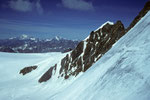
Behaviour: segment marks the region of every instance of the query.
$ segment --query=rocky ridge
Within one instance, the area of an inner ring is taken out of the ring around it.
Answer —
[[[53,75],[49,74],[48,73],[55,73],[53,74],[54,76],[56,71],[59,71],[59,76],[57,77],[63,77],[66,79],[67,79],[71,76],[77,76],[80,72],[84,72],[94,63],[98,60],[111,48],[114,43],[118,40],[125,34],[125,30],[124,26],[121,21],[118,21],[114,24],[110,23],[112,22],[107,22],[100,27],[100,28],[95,31],[92,31],[89,36],[84,40],[79,43],[75,49],[68,54],[61,60],[60,69],[57,69],[57,65],[56,63],[55,68],[52,67],[40,78],[39,82],[43,82],[46,80],[41,78],[46,76],[46,74],[50,77]],[[48,77],[47,80],[49,79]]]
[[[129,26],[126,31],[128,31],[133,27],[134,27],[136,23],[140,21],[141,18],[145,16],[150,9],[150,1],[148,1],[145,5],[144,7],[134,19]]]
[[[133,21],[127,29],[124,28],[124,26],[121,21],[118,21],[114,24],[110,23],[112,22],[107,22],[101,26],[101,27],[96,30],[91,32],[89,36],[84,40],[79,43],[76,48],[65,56],[60,62],[60,64],[58,63],[54,65],[56,66],[50,67],[50,68],[47,72],[43,74],[39,80],[39,82],[44,82],[54,76],[57,72],[58,78],[61,77],[67,79],[71,76],[77,76],[80,72],[84,72],[89,69],[92,65],[93,64],[103,56],[113,45],[116,41],[117,41],[124,35],[147,13],[150,9],[150,1],[146,3],[146,4],[139,14]],[[59,72],[59,76],[58,74]]]

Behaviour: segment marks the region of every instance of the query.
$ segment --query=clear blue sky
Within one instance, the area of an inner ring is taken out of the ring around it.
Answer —
[[[96,29],[97,28],[102,24],[107,21],[117,22],[115,21],[120,20],[125,24],[123,25],[128,26],[129,24],[144,6],[147,0],[0,0],[0,38],[4,38],[18,36],[22,34],[26,34],[31,36],[43,38],[51,38],[55,36],[59,36],[70,39],[81,39],[81,40],[88,36],[91,31]]]

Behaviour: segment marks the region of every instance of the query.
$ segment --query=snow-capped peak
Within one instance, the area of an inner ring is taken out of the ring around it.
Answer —
[[[59,41],[61,38],[62,37],[56,36],[55,35],[55,39]]]
[[[28,35],[24,34],[22,35],[21,35],[20,39],[28,39],[29,38]]]
[[[44,41],[48,42],[46,41],[51,41],[53,39],[47,39]]]
[[[60,41],[62,38],[58,36],[56,36],[51,40],[55,40]]]
[[[36,38],[32,38],[34,37],[30,38],[30,40],[34,40],[32,41],[36,40]]]
[[[59,40],[59,37],[58,36],[54,37],[58,40]]]
[[[108,21],[103,24],[98,28],[93,32],[95,32],[102,28],[107,24],[114,25],[114,23],[109,21]]]
[[[95,32],[102,28],[107,24],[111,25],[115,25],[113,24],[115,23],[108,21],[103,24],[98,28],[93,32]],[[88,38],[89,39],[90,36],[86,37],[84,40],[85,42]]]

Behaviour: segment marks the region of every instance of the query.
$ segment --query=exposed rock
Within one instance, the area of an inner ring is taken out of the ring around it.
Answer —
[[[114,25],[106,24],[103,28],[96,31],[92,31],[88,39],[81,42],[79,44],[73,52],[72,51],[70,56],[67,55],[65,58],[65,61],[63,58],[62,62],[66,62],[65,64],[61,64],[61,73],[59,74],[64,74],[63,76],[67,77],[68,78],[67,76],[74,75],[76,75],[75,76],[79,74],[79,72],[83,71],[84,72],[94,63],[105,53],[110,49],[113,44],[125,34],[125,30],[123,24],[122,25],[121,21],[117,21]],[[72,70],[73,69],[75,70]]]
[[[148,1],[145,5],[143,9],[139,12],[138,16],[135,17],[135,18],[127,29],[128,32],[132,27],[134,27],[137,22],[143,17],[147,14],[146,13],[150,10],[150,1]]]
[[[28,66],[30,67],[26,67],[21,70],[20,69],[20,74],[23,74],[24,75],[36,69],[38,66]]]
[[[2,47],[1,46],[0,51],[4,52],[15,53],[15,52],[12,48],[8,47]]]
[[[45,82],[50,79],[52,75],[54,70],[56,71],[57,64],[54,66],[49,68],[49,70],[44,74],[42,76],[39,80],[40,84],[42,82]]]
[[[65,53],[69,52],[73,50],[72,48],[69,48],[65,50],[61,53]]]

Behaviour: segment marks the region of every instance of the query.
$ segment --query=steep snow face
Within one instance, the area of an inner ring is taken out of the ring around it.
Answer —
[[[150,52],[149,54],[150,48],[150,11],[131,29],[131,30],[116,43],[115,44],[103,57],[89,69],[79,78],[72,84],[66,88],[61,92],[53,97],[49,98],[49,100],[150,100]]]

